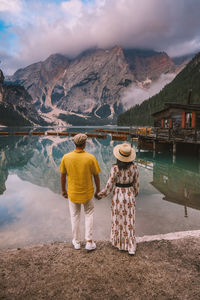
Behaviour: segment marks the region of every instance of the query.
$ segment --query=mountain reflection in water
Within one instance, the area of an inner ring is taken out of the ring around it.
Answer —
[[[0,248],[14,247],[41,242],[71,240],[71,228],[67,201],[60,195],[60,176],[59,167],[62,156],[75,148],[71,137],[45,136],[12,136],[0,137]],[[188,158],[178,158],[174,164],[170,156],[157,154],[154,159],[152,152],[139,152],[136,160],[139,168],[140,178],[140,192],[137,198],[136,213],[136,232],[138,236],[196,229],[200,229],[200,189],[199,184],[200,180],[199,165],[198,161],[194,159],[189,161]],[[106,140],[88,139],[86,151],[94,154],[98,161],[101,169],[100,177],[103,188],[108,178],[111,165],[116,162],[112,152],[114,146],[122,142],[112,141],[109,135]],[[110,225],[110,197],[99,201],[95,199],[95,239],[109,239]],[[81,223],[84,227],[84,219]]]
[[[8,176],[8,171],[13,174],[16,174],[19,178],[40,186],[46,187],[53,191],[53,192],[60,193],[60,178],[59,167],[62,156],[68,152],[73,151],[74,147],[74,144],[71,138],[49,137],[51,136],[39,137],[28,136],[20,137],[11,136],[7,137],[2,137],[0,140],[0,182],[0,195],[5,191],[5,182]],[[111,165],[112,151],[109,139],[100,141],[96,139],[88,139],[86,152],[87,151],[95,155],[101,167],[103,175],[107,175],[107,171],[109,171]],[[105,176],[101,177],[105,179]]]

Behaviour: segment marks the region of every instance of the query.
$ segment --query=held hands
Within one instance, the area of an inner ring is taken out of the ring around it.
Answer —
[[[96,191],[94,195],[97,200],[103,199],[102,198],[102,197],[98,195],[98,191],[97,193]]]
[[[64,198],[68,198],[68,194],[67,191],[62,191],[62,195]]]

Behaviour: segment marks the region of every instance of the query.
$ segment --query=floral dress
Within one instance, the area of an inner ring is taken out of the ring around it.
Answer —
[[[112,166],[109,178],[105,187],[98,195],[101,197],[107,197],[113,189],[113,197],[111,207],[111,219],[112,223],[111,232],[111,238],[110,238],[112,245],[116,247],[121,250],[125,250],[131,253],[135,253],[136,249],[135,230],[135,198],[139,191],[139,178],[137,166],[133,162],[127,169],[123,170],[119,170],[117,164]],[[128,184],[132,183],[132,187],[117,187],[116,183],[124,184]]]

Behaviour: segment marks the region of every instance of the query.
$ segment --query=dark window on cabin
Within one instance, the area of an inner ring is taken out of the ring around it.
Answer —
[[[169,119],[165,119],[164,122],[164,128],[169,128]]]
[[[182,118],[181,114],[176,114],[178,115],[173,115],[172,118],[172,128],[176,129],[177,128],[181,128]]]
[[[161,120],[155,120],[154,123],[154,127],[158,127],[161,128]]]
[[[192,113],[190,112],[188,113],[186,113],[185,116],[185,128],[191,128],[192,126]]]
[[[199,129],[200,129],[200,112],[196,113],[196,128]]]

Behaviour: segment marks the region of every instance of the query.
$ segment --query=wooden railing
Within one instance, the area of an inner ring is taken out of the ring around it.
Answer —
[[[184,129],[178,128],[180,129],[168,128],[163,128],[153,127],[151,128],[144,128],[140,129],[136,128],[135,129],[131,129],[130,133],[132,136],[141,137],[146,137],[158,139],[162,140],[169,140],[169,141],[178,139],[177,140],[189,142],[200,142],[200,130],[194,129]]]
[[[192,129],[172,129],[174,128],[165,129],[155,128],[155,129],[151,131],[154,132],[155,138],[158,139],[165,138],[163,139],[173,140],[177,139],[188,142],[195,142],[199,141],[200,143],[200,130]]]

